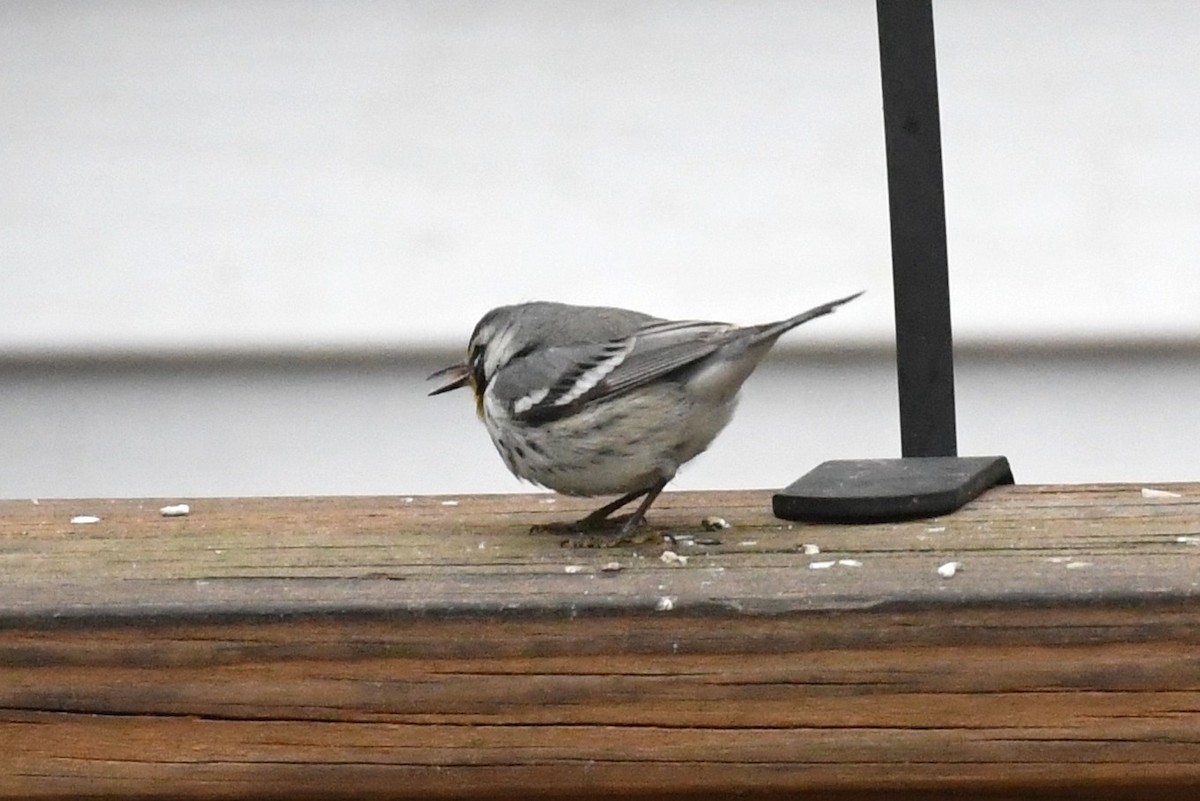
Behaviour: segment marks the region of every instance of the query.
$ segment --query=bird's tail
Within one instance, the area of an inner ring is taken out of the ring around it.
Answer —
[[[863,294],[864,290],[848,296],[819,305],[785,320],[762,326],[753,341],[761,342],[775,339],[784,333],[806,322],[831,313],[841,306],[853,300]]]

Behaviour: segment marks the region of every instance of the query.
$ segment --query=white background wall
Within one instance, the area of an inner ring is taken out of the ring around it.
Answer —
[[[758,321],[861,287],[871,291],[860,307],[810,336],[878,342],[890,336],[887,220],[874,3],[859,2],[445,2],[57,2],[8,0],[0,6],[0,240],[0,348],[5,352],[299,348],[460,342],[482,310],[502,302],[539,297],[639,306],[661,314]],[[1196,338],[1200,333],[1200,81],[1200,3],[1141,0],[936,2],[955,313],[960,340]]]
[[[0,495],[133,495],[516,490],[462,398],[424,399],[420,353],[458,351],[479,314],[494,304],[538,297],[633,306],[665,315],[759,322],[862,287],[869,294],[833,317],[796,332],[784,344],[885,346],[891,336],[887,207],[874,2],[809,2],[561,2],[70,2],[5,0],[0,18]],[[1200,3],[1141,0],[936,1],[956,340],[1001,354],[959,359],[960,442],[963,453],[1008,453],[1022,481],[1197,479],[1200,318]],[[898,445],[891,366],[860,351],[839,362],[779,363],[750,385],[739,420],[678,486],[780,486],[823,458],[895,455]],[[265,362],[195,365],[196,354],[261,353]],[[276,356],[324,352],[332,361],[278,368]],[[333,364],[351,353],[386,356],[358,367]],[[1021,349],[1032,343],[1067,350],[1037,357]],[[156,353],[181,360],[139,363]],[[1165,343],[1175,356],[1150,358]]]

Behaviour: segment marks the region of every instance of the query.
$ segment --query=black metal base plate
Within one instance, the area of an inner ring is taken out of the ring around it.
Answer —
[[[893,459],[837,460],[823,463],[772,497],[776,517],[794,521],[861,523],[886,522],[941,515],[954,511],[993,486],[1015,483],[1006,456],[986,457],[914,457]]]

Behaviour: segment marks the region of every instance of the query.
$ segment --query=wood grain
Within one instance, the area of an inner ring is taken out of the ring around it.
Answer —
[[[321,798],[748,797],[1023,797],[1136,798],[1193,797],[1200,788],[1200,484],[1155,485],[1179,495],[1151,497],[1128,485],[997,488],[950,517],[892,525],[808,526],[777,521],[762,492],[667,494],[651,520],[676,541],[607,548],[564,548],[558,535],[530,535],[529,525],[580,516],[588,504],[551,497],[192,499],[188,518],[163,518],[158,507],[177,500],[0,501],[0,795],[7,797]],[[707,533],[698,523],[714,514],[734,527]],[[935,568],[952,559],[963,566],[945,579]],[[95,525],[70,524],[80,513],[101,517]],[[687,558],[664,563],[665,549]]]

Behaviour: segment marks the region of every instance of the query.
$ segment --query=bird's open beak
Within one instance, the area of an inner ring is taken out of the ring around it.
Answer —
[[[471,375],[469,366],[463,362],[441,369],[428,376],[427,380],[440,379],[446,379],[446,383],[429,392],[429,396],[437,395],[469,385]]]

